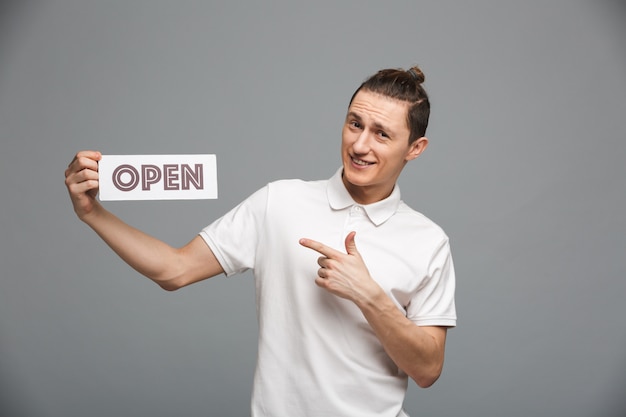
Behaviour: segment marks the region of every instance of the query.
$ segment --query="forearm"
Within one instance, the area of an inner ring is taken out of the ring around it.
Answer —
[[[387,353],[400,369],[407,373],[419,386],[425,388],[433,384],[438,378],[442,370],[444,359],[445,336],[446,332],[445,328],[429,327],[419,327],[405,316],[382,290],[370,299],[360,300],[357,304],[368,322],[381,342]]]
[[[97,204],[92,212],[87,216],[81,219],[94,230],[117,255],[135,270],[162,286],[167,285],[168,281],[175,281],[180,274],[180,270],[176,255],[177,249],[125,223],[120,219],[105,209],[101,205]]]

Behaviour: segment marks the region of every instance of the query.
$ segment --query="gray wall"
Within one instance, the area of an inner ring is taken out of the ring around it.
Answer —
[[[3,416],[240,416],[247,415],[256,347],[254,292],[250,273],[230,279],[221,277],[168,294],[124,265],[72,212],[63,181],[63,171],[76,150],[96,148],[106,153],[216,153],[221,198],[210,201],[174,202],[114,202],[107,206],[128,222],[176,246],[186,243],[198,230],[270,180],[282,178],[326,179],[339,165],[340,128],[350,94],[365,77],[382,67],[423,66],[433,105],[429,150],[407,168],[401,180],[404,200],[442,225],[451,237],[458,276],[458,328],[450,332],[444,373],[436,385],[424,391],[411,384],[405,406],[412,415],[481,417],[550,416],[623,416],[626,411],[626,219],[625,167],[626,66],[624,8],[617,2],[548,1],[544,2],[314,2],[299,4],[178,1],[86,1],[2,2],[0,23],[0,410]]]

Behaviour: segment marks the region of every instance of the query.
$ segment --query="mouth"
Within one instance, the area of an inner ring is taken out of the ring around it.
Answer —
[[[356,165],[364,167],[369,166],[374,164],[374,162],[370,162],[357,158],[353,156],[350,156],[351,161]]]

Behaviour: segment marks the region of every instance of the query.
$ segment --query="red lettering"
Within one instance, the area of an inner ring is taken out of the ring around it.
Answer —
[[[119,166],[113,171],[112,178],[113,183],[116,188],[121,191],[132,191],[141,183],[141,189],[144,191],[150,191],[152,185],[163,181],[163,190],[189,190],[192,186],[198,190],[204,189],[203,164],[196,164],[192,167],[188,164],[164,164],[161,170],[160,166],[149,164],[141,164],[141,172],[131,165],[125,164]]]
[[[113,171],[112,178],[113,183],[118,190],[122,191],[131,191],[138,185],[139,181],[139,173],[134,167],[130,165],[125,164],[119,166]],[[126,182],[121,178],[125,174],[130,175],[130,180]]]
[[[180,184],[174,181],[179,181],[179,175],[177,172],[179,166],[176,164],[163,164],[164,178],[164,190],[180,190]]]
[[[149,191],[151,184],[155,184],[161,180],[161,171],[158,166],[154,165],[142,165],[142,190]]]
[[[194,170],[187,164],[181,164],[182,176],[182,190],[190,190],[190,183],[193,183],[196,189],[203,189],[203,164],[195,164]]]

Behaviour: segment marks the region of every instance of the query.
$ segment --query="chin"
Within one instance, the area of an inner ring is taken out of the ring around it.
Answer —
[[[363,172],[353,170],[349,167],[346,169],[344,166],[343,176],[345,181],[355,186],[365,186],[369,184],[370,176]]]

